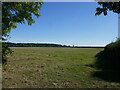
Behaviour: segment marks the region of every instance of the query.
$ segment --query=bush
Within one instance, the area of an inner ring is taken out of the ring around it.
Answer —
[[[108,60],[111,60],[109,61],[111,65],[110,66],[114,69],[118,69],[119,71],[120,67],[120,40],[117,40],[117,41],[107,45],[105,48],[105,53],[107,57]]]
[[[107,81],[112,82],[120,82],[120,40],[116,40],[118,41],[109,44],[105,47],[103,51],[99,52],[96,56],[96,59],[95,66],[98,70],[99,68],[99,70],[93,73],[94,78],[95,77],[98,77]]]
[[[118,70],[116,71],[120,70],[120,40],[115,41],[117,42],[113,42],[107,45],[102,52],[98,53],[96,56],[97,60],[96,63],[96,67],[103,70]]]

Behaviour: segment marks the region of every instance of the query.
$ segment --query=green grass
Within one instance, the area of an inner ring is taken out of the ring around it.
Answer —
[[[13,47],[12,50],[14,50],[14,54],[11,56],[9,56],[8,64],[5,66],[3,66],[3,88],[7,88],[11,87],[18,88],[30,88],[28,87],[37,88],[104,88],[108,87],[109,88],[115,88],[120,87],[120,83],[110,82],[105,81],[99,78],[91,76],[93,75],[91,74],[99,70],[96,69],[88,66],[86,65],[93,64],[95,61],[95,55],[102,50],[104,49],[100,48],[63,48],[37,47]]]

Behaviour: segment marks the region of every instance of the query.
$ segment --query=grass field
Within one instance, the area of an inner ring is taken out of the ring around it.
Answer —
[[[13,47],[12,50],[14,50],[14,54],[11,56],[9,56],[8,64],[5,66],[3,66],[3,88],[8,88],[12,87],[17,88],[30,88],[28,87],[35,88],[80,88],[120,88],[120,83],[114,82],[109,82],[93,76],[91,75],[95,72],[99,70],[96,69],[88,66],[90,65],[88,64],[93,64],[95,61],[95,55],[102,50],[104,49],[100,48],[64,48],[36,47]]]

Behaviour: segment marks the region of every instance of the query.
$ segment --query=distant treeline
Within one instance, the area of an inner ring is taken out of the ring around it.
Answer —
[[[57,44],[48,44],[34,43],[16,43],[6,42],[6,44],[10,47],[71,47],[69,46]]]
[[[104,48],[101,46],[102,47],[98,46],[100,47],[94,46],[73,46],[75,45],[71,46],[64,45],[58,44],[51,44],[37,43],[16,43],[6,42],[6,44],[10,47],[64,47],[77,48]]]

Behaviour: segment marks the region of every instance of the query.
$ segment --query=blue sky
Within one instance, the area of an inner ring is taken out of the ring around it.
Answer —
[[[95,16],[95,8],[99,6],[98,5],[96,2],[45,2],[40,11],[41,13],[40,19],[33,16],[34,20],[35,18],[36,23],[35,23],[31,26],[26,25],[28,24],[19,24],[17,28],[12,30],[10,34],[11,38],[8,40],[12,42],[16,42],[43,43],[53,43],[69,45],[86,46],[104,46],[109,43],[115,40],[115,39],[118,35],[118,15],[111,12],[109,12],[107,16],[102,15],[98,16]]]

